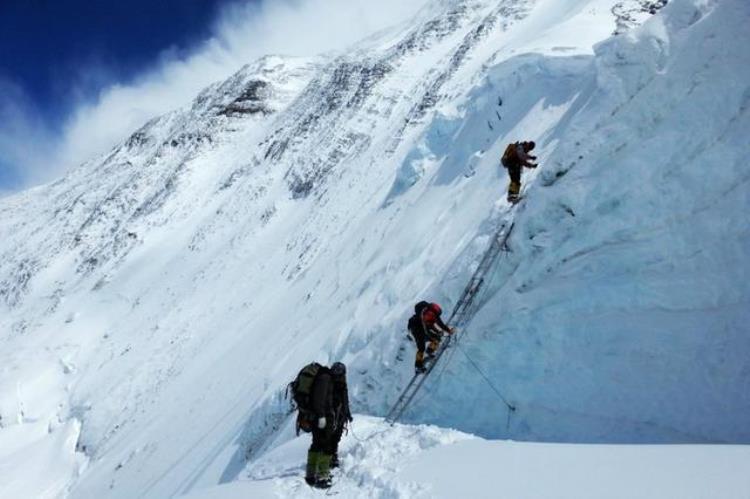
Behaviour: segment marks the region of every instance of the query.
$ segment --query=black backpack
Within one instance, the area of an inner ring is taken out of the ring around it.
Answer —
[[[288,386],[292,396],[293,402],[292,410],[298,409],[297,426],[297,434],[301,430],[305,432],[311,432],[314,416],[310,407],[312,390],[315,379],[322,366],[315,362],[305,366],[301,369],[296,377]]]
[[[422,312],[430,306],[430,303],[426,301],[421,301],[416,304],[414,308],[415,310],[415,316],[420,317]]]

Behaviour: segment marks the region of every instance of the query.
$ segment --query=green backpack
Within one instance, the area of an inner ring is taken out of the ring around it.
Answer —
[[[312,430],[314,415],[311,409],[311,397],[313,385],[316,377],[322,366],[314,362],[303,367],[299,372],[297,376],[289,385],[293,401],[293,405],[292,409],[298,409],[297,426],[297,434],[301,430],[307,432]]]

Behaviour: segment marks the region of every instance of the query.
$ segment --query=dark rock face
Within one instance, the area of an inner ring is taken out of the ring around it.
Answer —
[[[258,114],[267,115],[273,112],[264,102],[268,97],[269,91],[269,84],[261,80],[253,80],[248,82],[243,91],[239,96],[223,108],[218,111],[217,114],[232,117],[236,117],[248,114],[249,115]]]

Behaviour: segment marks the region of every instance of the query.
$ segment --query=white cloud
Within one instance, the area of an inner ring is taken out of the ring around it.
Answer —
[[[85,95],[68,118],[59,134],[50,133],[33,118],[32,108],[27,107],[25,116],[20,113],[22,106],[12,106],[12,126],[24,131],[14,133],[4,125],[0,130],[0,155],[12,151],[11,159],[29,184],[51,179],[65,169],[106,151],[151,118],[188,103],[204,86],[227,77],[244,64],[266,54],[313,55],[323,52],[342,49],[374,32],[406,19],[418,10],[425,0],[265,0],[260,3],[235,4],[225,8],[215,25],[212,38],[202,43],[186,56],[178,57],[171,50],[161,54],[157,62],[129,84],[113,82],[96,96]],[[83,68],[83,80],[87,71],[99,74],[100,68]],[[36,132],[25,135],[30,128]]]

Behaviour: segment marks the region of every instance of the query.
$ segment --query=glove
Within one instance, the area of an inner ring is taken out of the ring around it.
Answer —
[[[347,417],[348,422],[352,422],[353,420],[353,418],[351,414]]]
[[[317,425],[320,430],[324,429],[326,425],[326,418],[324,417],[319,417],[318,420]]]
[[[448,330],[449,334],[453,334],[456,330],[456,328],[454,327],[449,327]]]

